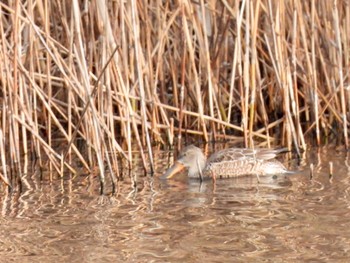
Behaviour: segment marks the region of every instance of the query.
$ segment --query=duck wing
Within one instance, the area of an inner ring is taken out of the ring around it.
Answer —
[[[229,148],[217,152],[210,156],[210,157],[207,162],[208,164],[213,163],[230,162],[239,161],[262,160],[269,160],[275,158],[278,154],[283,152],[287,152],[288,150],[287,148],[275,149],[268,149],[264,148],[260,149],[236,148]]]

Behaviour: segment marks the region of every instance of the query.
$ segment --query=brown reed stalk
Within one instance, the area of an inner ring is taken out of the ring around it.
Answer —
[[[257,54],[257,50],[256,46],[258,25],[258,21],[257,17],[259,16],[260,8],[260,1],[258,0],[256,4],[255,10],[254,10],[251,2],[251,15],[252,19],[251,40],[252,38],[251,44],[251,48],[250,48],[252,55],[251,54],[250,71],[250,76],[251,96],[249,110],[250,110],[249,131],[249,144],[252,148],[253,146],[253,128],[254,120],[256,117],[256,106],[255,108],[256,102],[257,89],[256,86],[256,74]],[[247,30],[248,32],[249,28],[247,25]],[[247,20],[249,21],[249,17]],[[249,23],[246,24],[249,25]]]
[[[295,120],[297,133],[297,145],[302,147],[302,149],[306,149],[306,146],[304,136],[302,130],[300,116],[299,100],[298,91],[298,87],[297,83],[298,79],[297,72],[297,60],[296,53],[298,46],[297,47],[298,42],[297,25],[298,21],[297,18],[297,14],[296,10],[293,10],[293,20],[292,43],[292,50],[291,54],[292,58],[291,60],[292,70],[292,81],[291,86],[292,84],[293,88],[290,92],[294,95],[292,96],[291,97],[291,102],[293,115],[295,116]],[[301,156],[299,151],[299,147],[296,147],[298,154],[298,156]]]
[[[336,6],[336,2],[335,0],[333,6],[332,10],[334,22],[334,28],[337,47],[337,63],[339,78],[340,99],[341,101],[342,120],[343,124],[343,131],[345,143],[345,146],[348,150],[349,144],[348,138],[348,134],[347,125],[348,127],[347,115],[346,102],[344,89],[343,68],[343,52],[339,26],[339,20],[338,7]]]
[[[0,178],[6,185],[11,186],[11,185],[8,178],[6,166],[7,166],[5,150],[4,143],[3,145],[4,138],[3,133],[1,128],[0,131],[0,148],[1,164],[3,168],[3,173],[0,172]]]
[[[51,108],[52,94],[51,72],[51,58],[49,55],[47,50],[46,49],[46,53],[45,58],[46,56],[45,66],[46,72],[45,70],[46,78],[46,93],[48,96],[48,107]],[[48,0],[45,0],[43,4],[44,20],[44,27],[46,38],[46,42],[47,46],[50,39],[50,19],[49,17],[50,13]],[[52,146],[52,121],[50,116],[48,113],[47,117],[46,128],[47,132],[48,144],[51,148]],[[50,176],[52,176],[52,163],[50,162],[49,164]],[[50,177],[51,182],[52,181],[53,177]]]
[[[318,113],[319,115],[318,106],[319,102],[318,100],[317,83],[316,81],[317,77],[316,64],[315,43],[315,0],[312,0],[311,3],[311,50],[312,70],[312,75],[311,73],[313,91],[314,99],[313,103],[314,103],[315,122],[316,124],[316,140],[318,147],[320,144],[320,131]]]
[[[143,121],[143,123],[142,130],[145,132],[146,136],[147,147],[149,156],[150,162],[151,173],[153,174],[154,170],[153,156],[152,151],[150,140],[149,131],[146,124],[147,122],[147,117],[145,101],[145,93],[143,80],[143,76],[141,67],[142,65],[143,57],[140,51],[139,32],[139,25],[137,25],[136,17],[138,17],[137,11],[136,4],[135,0],[132,0],[131,4],[132,16],[132,21],[133,35],[135,43],[135,58],[138,63],[136,63],[138,79],[139,89],[140,93],[141,109],[141,117]]]
[[[182,22],[185,38],[185,43],[186,43],[188,47],[189,58],[192,74],[193,72],[194,83],[194,87],[198,106],[198,110],[200,118],[199,120],[201,129],[202,129],[205,142],[206,141],[208,141],[208,138],[206,125],[204,121],[203,115],[204,113],[203,108],[203,104],[201,92],[200,82],[196,66],[194,54],[194,46],[193,46],[189,30],[189,26],[186,19],[185,20],[185,16],[183,16]],[[189,14],[192,13],[189,3],[187,1],[187,5],[183,6],[185,7],[185,13]]]
[[[241,104],[242,102],[242,121],[244,133],[245,143],[245,147],[252,147],[252,138],[249,132],[249,125],[248,127],[249,119],[248,115],[249,111],[249,98],[250,80],[249,75],[250,63],[249,59],[250,55],[250,51],[248,47],[250,46],[250,9],[250,5],[249,1],[245,3],[245,23],[244,46],[245,44],[243,63],[243,87],[241,95],[242,95]]]

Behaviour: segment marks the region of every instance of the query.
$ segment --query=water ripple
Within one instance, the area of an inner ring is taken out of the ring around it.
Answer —
[[[68,181],[44,182],[37,183],[33,189],[28,189],[22,193],[3,191],[0,197],[1,214],[0,219],[0,257],[5,262],[15,261],[28,262],[117,262],[257,262],[273,260],[273,262],[312,262],[347,261],[350,255],[350,173],[347,153],[322,150],[318,154],[312,153],[304,159],[304,167],[296,169],[301,171],[291,176],[263,177],[259,184],[254,176],[230,180],[218,180],[216,184],[209,182],[201,183],[183,178],[178,180],[162,181],[157,178],[141,177],[137,188],[133,188],[127,177],[120,185],[118,193],[113,196],[98,196],[98,179],[90,178],[90,185],[84,177],[72,183]],[[156,169],[159,176],[168,166],[168,156],[158,155]],[[328,173],[328,161],[333,161],[335,172],[331,178]],[[316,170],[311,179],[308,168],[310,163],[315,163]]]

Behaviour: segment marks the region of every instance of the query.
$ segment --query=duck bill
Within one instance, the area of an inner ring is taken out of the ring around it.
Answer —
[[[173,166],[169,168],[161,178],[166,179],[172,178],[173,176],[181,171],[185,168],[185,166],[179,162],[175,162]]]

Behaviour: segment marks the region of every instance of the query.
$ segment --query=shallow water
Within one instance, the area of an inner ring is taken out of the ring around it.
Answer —
[[[210,181],[202,183],[181,178],[165,181],[158,178],[170,164],[166,153],[157,154],[156,177],[141,177],[135,189],[127,179],[120,183],[116,196],[100,196],[97,178],[78,177],[73,180],[58,180],[53,182],[33,180],[25,188],[22,193],[16,192],[8,193],[2,188],[0,202],[0,262],[263,262],[346,262],[350,255],[350,175],[348,162],[349,154],[344,151],[337,151],[333,148],[322,148],[308,153],[299,167],[295,161],[282,160],[298,171],[293,175],[274,177],[262,177],[259,184],[255,177],[219,180],[214,184]],[[334,164],[334,177],[329,177],[329,160]],[[310,179],[309,163],[314,163],[314,174]]]

